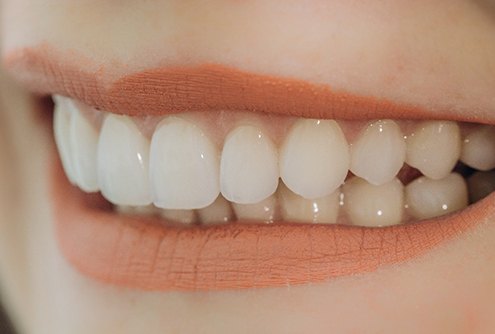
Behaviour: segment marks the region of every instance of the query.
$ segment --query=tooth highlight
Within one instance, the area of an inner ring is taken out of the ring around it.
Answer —
[[[463,208],[468,205],[468,193],[466,183],[462,176],[456,173],[451,173],[445,178],[438,180],[434,180],[423,176],[413,181],[405,187],[405,192],[407,212],[413,217],[419,219],[427,219],[447,214]]]
[[[355,175],[360,177],[375,185],[380,185],[388,182],[394,179],[396,175],[403,165],[405,160],[406,148],[404,137],[398,125],[393,120],[381,120],[369,124],[354,143],[350,146],[351,154],[351,162],[350,169]]]
[[[461,152],[461,142],[459,126],[455,122],[447,121],[429,121],[420,123],[415,131],[407,137],[407,148],[406,161],[409,165],[418,169],[426,176],[432,179],[441,179],[447,176],[452,171],[458,160]]]
[[[491,126],[482,126],[477,129],[464,138],[462,152],[460,159],[463,162],[467,165],[478,170],[485,171],[495,168],[495,127]]]
[[[311,199],[306,199],[292,192],[282,183],[278,192],[278,196],[282,219],[291,222],[311,223],[332,224],[336,223],[339,213],[340,193],[339,189],[331,194],[321,198],[310,200]]]
[[[99,139],[97,152],[98,182],[103,196],[113,203],[120,205],[126,205],[143,206],[151,203],[148,174],[149,164],[149,141],[143,136],[134,123],[129,117],[110,114],[104,120]]]
[[[276,197],[273,195],[258,203],[252,204],[244,204],[232,203],[233,208],[236,216],[238,220],[251,221],[253,220],[258,221],[262,221],[266,223],[272,223],[276,218],[276,203],[277,205]]]
[[[280,154],[280,176],[290,190],[305,198],[312,199],[326,196],[334,192],[344,181],[348,171],[350,160],[348,144],[337,122],[330,120],[301,119],[297,121],[291,129],[282,146]]]
[[[72,184],[76,184],[76,180],[72,157],[72,152],[70,148],[70,128],[71,118],[73,110],[69,109],[68,102],[69,104],[69,99],[61,96],[54,96],[55,107],[54,112],[54,135],[56,144],[65,173]]]
[[[168,117],[159,123],[152,138],[150,156],[150,180],[154,204],[160,208],[169,209],[194,209],[203,208],[213,203],[219,194],[219,155],[215,146],[199,127],[178,117]]]
[[[251,204],[256,203],[270,196],[276,191],[279,177],[278,162],[278,155],[277,150],[270,138],[264,134],[261,130],[254,126],[247,125],[237,127],[228,135],[223,148],[220,169],[220,183],[222,195],[229,201],[242,204]]]
[[[225,223],[234,220],[234,214],[230,204],[227,200],[220,195],[212,204],[202,209],[197,210],[198,217],[201,223],[207,225]]]
[[[86,192],[95,192],[99,190],[97,175],[97,155],[98,133],[94,126],[74,107],[74,112],[73,112],[70,124],[70,142],[69,140],[70,149],[73,155],[73,165],[75,178],[79,187]]]
[[[477,172],[470,176],[467,181],[469,192],[469,197],[471,204],[486,197],[492,193],[495,189],[495,171],[489,171],[485,172]]]
[[[348,218],[352,224],[362,226],[374,227],[395,225],[401,223],[403,217],[404,201],[404,196],[403,185],[397,178],[387,183],[377,186],[373,185],[358,177],[354,177],[346,182],[343,187],[344,199],[344,207]]]

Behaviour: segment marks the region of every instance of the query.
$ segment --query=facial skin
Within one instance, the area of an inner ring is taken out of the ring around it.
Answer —
[[[179,1],[3,0],[3,58],[18,49],[46,45],[70,57],[75,53],[84,57],[80,64],[89,70],[104,68],[103,79],[110,83],[121,75],[160,65],[182,65],[217,63],[259,73],[288,76],[325,84],[354,93],[388,98],[396,102],[407,102],[436,110],[449,109],[466,114],[475,113],[493,118],[495,111],[495,5],[488,1],[398,1],[351,3],[335,1],[213,1],[203,2]],[[104,285],[81,275],[61,256],[55,239],[47,175],[56,156],[51,137],[44,123],[49,120],[27,93],[4,77],[0,118],[0,274],[3,297],[18,327],[27,333],[326,333],[490,333],[495,326],[492,314],[495,300],[495,219],[489,219],[474,230],[411,262],[381,269],[374,273],[341,278],[322,284],[251,290],[202,292],[146,292]]]

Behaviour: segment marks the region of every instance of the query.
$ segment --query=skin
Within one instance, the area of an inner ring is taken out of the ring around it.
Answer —
[[[396,1],[353,3],[335,1],[248,1],[181,1],[3,0],[3,56],[18,48],[48,44],[68,53],[74,50],[87,56],[87,67],[124,64],[107,78],[110,82],[122,75],[157,65],[218,63],[260,73],[295,77],[360,94],[386,97],[397,102],[408,102],[434,109],[447,107],[465,113],[495,113],[495,5],[489,1]],[[0,117],[0,274],[3,299],[19,329],[27,333],[303,333],[490,333],[495,327],[492,306],[495,302],[495,225],[489,219],[472,231],[410,262],[385,268],[373,273],[336,279],[322,284],[253,290],[202,292],[146,292],[103,285],[79,274],[61,255],[54,237],[47,173],[55,158],[51,136],[44,125],[47,120],[28,93],[2,75],[2,106]],[[88,25],[82,30],[77,21]]]

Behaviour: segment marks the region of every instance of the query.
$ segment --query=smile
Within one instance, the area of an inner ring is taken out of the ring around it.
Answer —
[[[393,104],[387,101],[334,92],[328,88],[290,79],[256,75],[216,65],[151,70],[126,77],[107,87],[89,74],[58,66],[56,60],[34,53],[13,56],[9,61],[32,74],[25,81],[35,91],[54,96],[54,133],[65,178],[58,163],[54,166],[54,192],[59,244],[64,254],[81,272],[108,283],[152,290],[195,290],[263,287],[326,281],[330,278],[366,272],[414,258],[491,217],[494,211],[491,193],[495,185],[495,131],[489,119],[480,118],[466,119],[447,112],[434,116],[426,110]],[[65,80],[72,72],[79,75]]]

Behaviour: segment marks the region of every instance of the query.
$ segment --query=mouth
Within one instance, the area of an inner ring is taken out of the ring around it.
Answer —
[[[419,107],[398,105],[386,100],[356,96],[294,79],[252,74],[217,65],[165,68],[142,71],[104,85],[95,73],[81,71],[74,65],[65,65],[41,52],[23,52],[8,58],[9,68],[29,72],[29,76],[17,75],[34,92],[54,95],[54,135],[61,161],[53,166],[53,199],[58,239],[62,252],[79,271],[106,283],[148,290],[195,290],[269,287],[321,282],[337,277],[369,272],[416,258],[487,220],[494,212],[492,191],[495,187],[495,132],[492,120],[479,114],[465,116],[447,110],[433,112]]]

